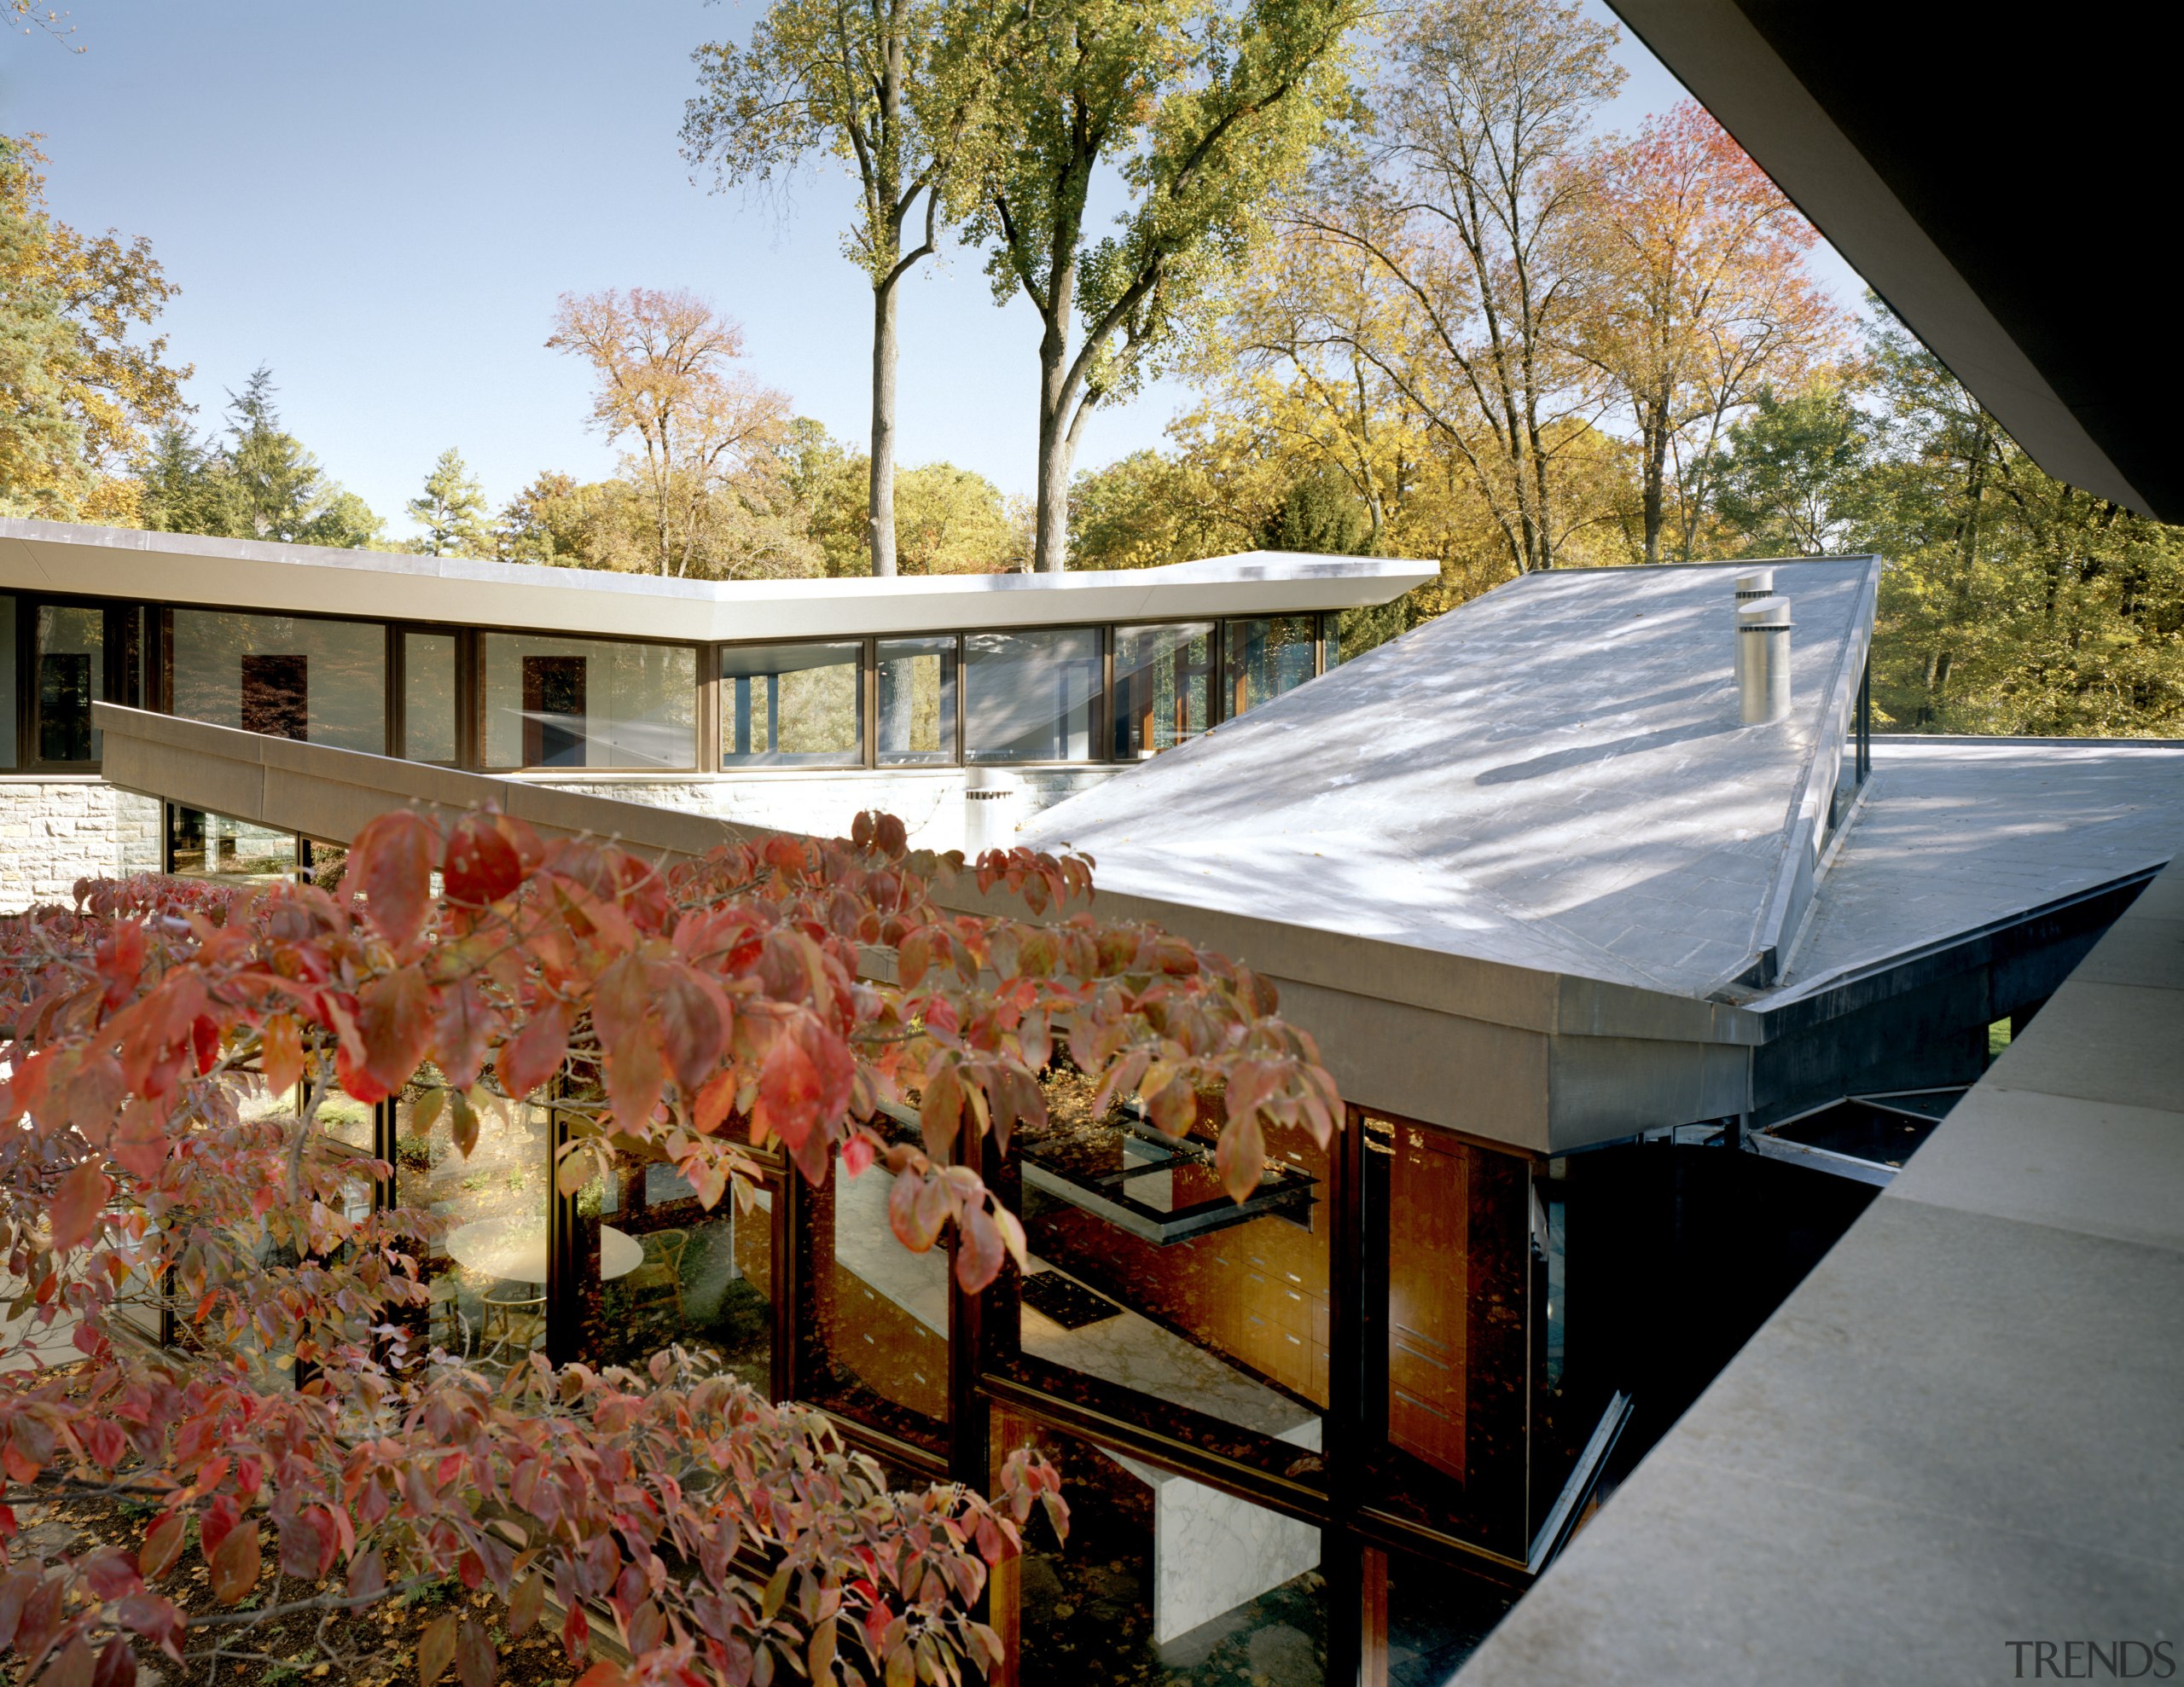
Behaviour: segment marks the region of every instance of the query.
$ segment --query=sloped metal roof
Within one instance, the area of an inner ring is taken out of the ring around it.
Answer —
[[[1714,993],[1795,930],[1802,916],[1871,624],[1878,559],[1775,562],[1776,590],[1792,603],[1792,713],[1773,726],[1743,727],[1732,675],[1734,564],[1551,571],[1518,579],[1178,749],[1032,817],[1022,840],[1089,851],[1102,888],[1694,998]]]

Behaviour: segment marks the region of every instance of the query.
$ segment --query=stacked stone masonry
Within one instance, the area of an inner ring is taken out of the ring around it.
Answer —
[[[111,787],[94,775],[45,780],[0,781],[0,912],[15,912],[41,904],[72,904],[76,883],[82,878],[156,870],[160,864],[160,809],[157,801]]]

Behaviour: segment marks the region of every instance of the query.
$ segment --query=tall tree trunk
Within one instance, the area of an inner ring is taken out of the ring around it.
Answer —
[[[1034,568],[1040,572],[1060,574],[1066,571],[1068,543],[1068,490],[1074,455],[1074,438],[1065,412],[1068,396],[1066,347],[1061,330],[1051,323],[1042,341]]]
[[[1660,536],[1664,523],[1664,480],[1669,430],[1668,406],[1664,403],[1651,415],[1641,419],[1645,456],[1641,492],[1645,563],[1651,565],[1660,562]]]
[[[893,577],[897,572],[896,524],[894,505],[897,395],[898,275],[892,273],[874,290],[872,403],[870,422],[868,537],[872,575]]]

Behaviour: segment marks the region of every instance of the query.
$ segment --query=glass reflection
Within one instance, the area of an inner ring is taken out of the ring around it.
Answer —
[[[876,648],[878,703],[877,758],[883,764],[945,763],[955,760],[956,743],[956,642],[952,636],[878,640]]]
[[[17,604],[13,594],[0,594],[0,768],[12,769],[18,765],[19,748],[17,741]]]
[[[457,703],[456,638],[452,634],[404,632],[403,757],[414,761],[452,765],[457,759],[456,727]]]
[[[177,609],[171,612],[171,709],[178,716],[269,735],[378,753],[386,751],[386,634],[380,624],[235,612]]]
[[[823,1186],[803,1190],[798,1305],[799,1371],[793,1393],[889,1435],[938,1452],[945,1452],[949,1376],[948,1308],[949,1259],[944,1249],[914,1255],[893,1238],[886,1214],[893,1177],[877,1166],[851,1178],[839,1159]]]
[[[676,1344],[698,1354],[770,1396],[773,1391],[774,1191],[762,1188],[751,1211],[738,1212],[732,1194],[709,1213],[700,1205],[694,1188],[669,1163],[618,1168],[611,1202],[597,1182],[578,1204],[581,1320],[579,1354],[587,1364],[640,1366],[656,1352]]]
[[[1117,629],[1115,662],[1116,703],[1114,752],[1118,759],[1140,759],[1180,745],[1206,730],[1212,722],[1214,629],[1212,623]]]
[[[1100,633],[1089,628],[970,635],[965,638],[966,752],[969,760],[994,762],[1083,761],[1094,755],[1094,724],[1100,710],[1102,688]]]
[[[695,765],[695,652],[694,647],[490,632],[482,638],[485,763],[489,768],[689,768]]]
[[[298,839],[293,833],[176,804],[167,804],[166,810],[171,870],[176,876],[240,885],[254,885],[294,879],[298,867]]]
[[[429,1210],[444,1223],[424,1259],[429,1290],[430,1342],[480,1364],[514,1364],[545,1342],[549,1203],[550,1192],[550,1116],[545,1106],[491,1097],[476,1116],[477,1139],[468,1157],[461,1152],[456,1110],[450,1101],[427,1115],[423,1090],[412,1090],[398,1102],[395,1147],[398,1198],[408,1207]]]
[[[996,1413],[993,1449],[996,1460],[1027,1441],[1038,1446],[1060,1470],[1072,1512],[1068,1542],[1057,1542],[1043,1512],[1034,1513],[1012,1590],[997,1581],[998,1629],[1015,1637],[1023,1687],[1074,1687],[1085,1684],[1205,1687],[1242,1681],[1272,1687],[1322,1687],[1328,1678],[1326,1597],[1318,1528],[1059,1430]]]
[[[1275,1462],[1301,1475],[1316,1470],[1328,1389],[1328,1224],[1327,1156],[1306,1138],[1277,1139],[1258,1191],[1241,1207],[1229,1198],[1213,1165],[1214,1127],[1205,1123],[1176,1143],[1131,1111],[1117,1108],[1103,1121],[1089,1117],[1090,1086],[1073,1075],[1048,1082],[1049,1121],[1043,1128],[1018,1128],[1020,1205],[1033,1263],[1021,1289],[1020,1349],[1026,1357],[1217,1420],[1297,1452]]]
[[[1316,616],[1299,615],[1229,621],[1228,624],[1230,710],[1235,715],[1273,699],[1312,678],[1316,673],[1317,629]]]
[[[723,762],[726,765],[855,765],[863,757],[862,646],[855,642],[724,648],[720,652]]]
[[[92,728],[92,700],[105,698],[105,611],[97,607],[42,606],[37,616],[36,694],[37,759],[48,764],[96,761],[101,755],[102,734]]]

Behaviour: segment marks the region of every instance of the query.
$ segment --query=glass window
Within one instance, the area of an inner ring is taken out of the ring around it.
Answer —
[[[1019,1349],[1026,1361],[1212,1418],[1236,1432],[1225,1444],[1298,1476],[1317,1471],[1329,1386],[1329,1218],[1327,1156],[1300,1132],[1274,1137],[1259,1190],[1241,1206],[1229,1198],[1212,1161],[1217,1125],[1204,1119],[1180,1141],[1167,1138],[1131,1109],[1114,1108],[1103,1121],[1091,1118],[1092,1086],[1073,1072],[1048,1080],[1048,1122],[1040,1128],[1020,1122],[1014,1138],[1031,1268],[1022,1284]]]
[[[1070,1508],[1070,1539],[1058,1542],[1043,1508],[1029,1520],[1016,1575],[996,1577],[994,1626],[1016,1641],[1022,1687],[1113,1687],[1157,1681],[1169,1687],[1222,1687],[1244,1682],[1319,1687],[1343,1673],[1328,1670],[1326,1580],[1318,1528],[1076,1435],[997,1410],[991,1419],[994,1467],[1018,1446],[1034,1445],[1059,1469]]]
[[[1231,621],[1228,623],[1230,702],[1231,714],[1240,714],[1307,681],[1315,675],[1317,629],[1316,616],[1301,615]]]
[[[378,623],[180,609],[172,612],[172,711],[178,716],[270,735],[382,754],[386,751],[386,632]]]
[[[476,1141],[467,1157],[457,1145],[453,1105],[442,1104],[427,1128],[418,1128],[422,1089],[412,1089],[397,1103],[395,1151],[397,1200],[410,1209],[434,1211],[447,1221],[424,1261],[429,1291],[428,1343],[482,1365],[504,1366],[544,1348],[551,1151],[549,1112],[545,1106],[491,1097],[478,1116]]]
[[[457,757],[456,641],[453,634],[404,632],[404,713],[402,756],[408,760],[453,765]]]
[[[855,642],[724,648],[720,652],[722,760],[728,766],[819,766],[857,764],[863,758],[862,646]]]
[[[1007,762],[1089,760],[1095,753],[1095,730],[1102,691],[1100,635],[1094,628],[971,635],[965,639],[967,756],[973,761]]]
[[[1368,1277],[1385,1292],[1385,1339],[1367,1356],[1385,1383],[1368,1392],[1385,1402],[1379,1486],[1386,1503],[1490,1548],[1522,1558],[1527,1548],[1528,1378],[1531,1359],[1528,1313],[1536,1287],[1542,1289],[1550,1242],[1528,1162],[1415,1123],[1368,1119]]]
[[[1170,626],[1118,629],[1116,635],[1115,680],[1117,692],[1114,754],[1118,759],[1138,759],[1175,747],[1205,732],[1211,724],[1215,628],[1211,622]]]
[[[42,763],[88,762],[99,758],[102,736],[92,728],[91,703],[105,697],[105,610],[96,607],[43,606],[38,610],[36,630],[36,758]]]
[[[483,637],[485,730],[485,762],[491,768],[688,768],[695,767],[695,650],[690,646],[639,644],[496,632]]]
[[[797,1398],[829,1407],[849,1418],[939,1454],[947,1452],[949,1260],[944,1249],[914,1255],[897,1242],[889,1227],[888,1199],[895,1180],[877,1165],[852,1178],[838,1159],[825,1183],[804,1191],[799,1290],[799,1370],[793,1391]]]
[[[269,828],[219,815],[168,803],[166,809],[170,857],[176,876],[247,885],[294,880],[299,865],[298,839],[293,832]]]
[[[0,594],[0,768],[13,769],[17,764],[17,602],[12,594]]]
[[[956,641],[951,635],[878,641],[877,645],[878,729],[877,759],[883,765],[952,762],[956,752]]]
[[[775,1189],[762,1188],[752,1211],[738,1213],[732,1191],[710,1211],[700,1205],[695,1190],[671,1163],[622,1164],[616,1168],[613,1201],[579,1197],[578,1255],[580,1264],[578,1357],[586,1364],[641,1366],[655,1353],[674,1345],[702,1355],[770,1398],[772,1387]]]

